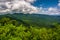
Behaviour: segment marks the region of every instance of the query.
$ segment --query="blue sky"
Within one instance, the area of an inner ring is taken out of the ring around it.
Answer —
[[[58,0],[35,0],[37,1],[33,3],[34,6],[41,7],[39,6],[46,7],[56,7],[58,3]]]

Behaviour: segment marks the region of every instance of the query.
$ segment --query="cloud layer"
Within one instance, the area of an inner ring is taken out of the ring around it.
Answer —
[[[47,8],[41,8],[39,12],[41,13],[39,14],[43,14],[52,15],[60,15],[60,8],[59,10],[56,6],[56,8],[50,7],[49,8],[45,9]]]
[[[34,6],[30,3],[33,3],[37,0],[0,0],[0,14],[15,13],[31,13],[29,14],[34,13],[42,14],[55,15],[59,15],[60,13],[60,9],[56,7],[55,8],[51,7],[47,8],[40,7],[40,8]],[[60,0],[58,4],[57,4],[59,8],[60,6]]]
[[[37,7],[35,7],[32,5],[30,4],[32,3],[36,0],[0,0],[0,13],[11,12],[17,12],[30,13],[37,13],[38,11]]]

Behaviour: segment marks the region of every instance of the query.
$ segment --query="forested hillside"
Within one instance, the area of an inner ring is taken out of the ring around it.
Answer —
[[[46,15],[47,16],[39,15],[38,17],[37,15],[29,15],[29,14],[26,15],[26,14],[24,15],[24,14],[20,14],[20,16],[18,14],[13,15],[12,13],[11,15],[8,14],[7,15],[2,15],[0,16],[0,40],[60,40],[60,24],[59,22],[58,19],[60,18],[54,16],[54,17]],[[39,22],[39,27],[38,24],[35,24],[35,23]],[[52,18],[54,18],[53,20]],[[41,23],[42,25],[40,25]],[[46,17],[44,18],[44,17]],[[47,18],[45,19],[45,18]],[[44,19],[42,20],[42,19]],[[34,22],[36,22],[34,23]],[[22,15],[22,16],[21,15]],[[29,16],[28,16],[29,15]],[[26,17],[26,18],[25,18]],[[51,18],[50,17],[51,17]],[[50,19],[49,19],[50,18]],[[40,20],[41,19],[41,20]],[[55,20],[56,19],[56,20]],[[50,22],[49,21],[50,21]],[[30,23],[31,22],[31,23]],[[49,25],[48,25],[49,24]],[[46,26],[47,25],[47,26]]]
[[[26,24],[28,24],[34,26],[44,26],[42,25],[47,26],[48,26],[52,24],[52,23],[56,23],[56,22],[60,23],[60,16],[53,15],[55,16],[50,15],[38,14],[29,14],[17,13],[13,13],[15,14],[11,14],[1,15],[0,17],[5,16],[3,17],[8,17],[12,19],[14,19],[21,22],[21,21],[25,23]]]

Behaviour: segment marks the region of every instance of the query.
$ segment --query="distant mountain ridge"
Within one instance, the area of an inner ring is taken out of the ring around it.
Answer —
[[[19,13],[16,13],[12,14],[0,15],[0,19],[2,16],[11,17],[13,19],[21,21],[22,19],[23,23],[24,23],[34,26],[41,26],[46,25],[44,26],[50,25],[55,22],[56,22],[60,23],[60,16],[53,15],[55,16],[50,15],[38,14],[27,14]]]

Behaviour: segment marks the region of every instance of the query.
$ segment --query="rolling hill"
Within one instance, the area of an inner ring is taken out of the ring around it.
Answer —
[[[50,15],[38,14],[27,14],[19,13],[16,13],[12,14],[0,15],[0,18],[5,17],[7,17],[18,21],[22,23],[27,25],[38,26],[44,26],[42,25],[46,26],[51,25],[54,23],[60,23],[60,16],[54,15]]]

